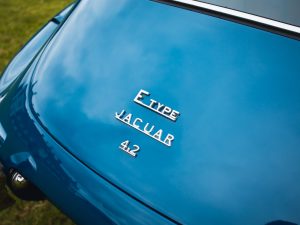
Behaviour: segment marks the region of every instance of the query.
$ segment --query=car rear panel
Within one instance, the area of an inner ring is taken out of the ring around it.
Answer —
[[[28,99],[31,99],[32,94],[29,90],[28,84],[18,82],[11,88],[9,93],[2,100],[0,106],[0,161],[3,162],[5,171],[8,174],[11,168],[21,172],[24,177],[36,185],[45,195],[48,199],[73,220],[76,224],[80,225],[93,224],[97,225],[128,224],[128,225],[139,224],[149,225],[154,224],[176,224],[176,222],[157,211],[153,209],[129,195],[112,183],[96,174],[71,155],[50,136],[36,121],[30,110]],[[25,80],[32,72],[33,66],[27,73]]]
[[[146,205],[181,223],[190,224],[262,224],[279,219],[300,223],[300,191],[299,187],[300,165],[300,66],[299,62],[300,42],[250,27],[151,1],[141,0],[101,1],[87,0],[81,3],[48,46],[35,70],[31,88],[31,110],[40,123],[59,144],[93,171]],[[179,116],[175,122],[133,101],[141,89],[150,93],[151,98],[179,112]],[[138,118],[154,126],[156,131],[163,130],[161,142],[117,119],[116,114],[120,114],[124,110],[132,115],[132,120]],[[136,158],[119,149],[120,144],[127,140],[141,148]],[[171,146],[162,143],[167,134],[174,136]]]

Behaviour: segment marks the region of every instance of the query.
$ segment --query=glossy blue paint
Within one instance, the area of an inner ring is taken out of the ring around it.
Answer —
[[[300,224],[300,193],[299,188],[300,162],[300,66],[299,62],[300,42],[267,32],[182,9],[149,1],[124,0],[115,2],[109,1],[83,0],[27,72],[21,84],[4,99],[1,107],[1,122],[7,136],[0,151],[0,157],[7,167],[17,167],[53,201],[81,225],[96,221],[100,223],[143,224],[161,224],[174,222],[186,224],[220,224],[241,225],[263,224],[280,219]],[[115,119],[115,113],[123,109],[173,135],[175,139],[171,147],[167,147]],[[176,123],[132,102],[140,88],[151,92],[151,97],[180,111],[181,115]],[[138,157],[133,158],[118,149],[119,144],[127,139],[141,147]]]
[[[110,183],[104,180],[90,170],[79,161],[71,156],[48,135],[34,119],[35,115],[31,113],[28,107],[33,94],[31,87],[33,86],[21,85],[19,87],[15,86],[6,96],[1,105],[0,116],[2,125],[7,136],[1,144],[0,157],[6,169],[11,168],[15,168],[39,187],[55,205],[59,207],[78,224],[169,224],[173,224],[148,208],[139,202],[131,199],[126,194]],[[28,74],[33,72],[29,69]],[[132,215],[127,213],[132,211]]]

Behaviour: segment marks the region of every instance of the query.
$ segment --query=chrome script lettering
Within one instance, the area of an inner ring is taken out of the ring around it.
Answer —
[[[140,90],[134,99],[134,102],[147,108],[169,119],[173,121],[176,121],[178,118],[180,114],[179,112],[155,100],[151,99],[148,100],[148,103],[144,103],[147,101],[145,99],[150,96],[150,93],[144,90]]]
[[[165,145],[170,147],[171,146],[174,139],[175,139],[174,135],[170,134],[165,134],[165,132],[161,129],[157,129],[154,125],[150,125],[150,123],[144,122],[141,118],[135,117],[130,113],[126,113],[126,112],[127,111],[123,110],[119,113],[115,113],[115,118],[131,127],[132,127],[139,131],[156,140]]]

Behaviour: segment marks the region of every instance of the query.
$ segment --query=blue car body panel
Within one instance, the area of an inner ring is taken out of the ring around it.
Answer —
[[[0,109],[1,125],[0,133],[1,139],[1,160],[4,164],[4,168],[15,168],[22,172],[26,178],[28,178],[41,189],[54,204],[58,206],[78,224],[174,224],[138,201],[132,200],[128,195],[112,184],[101,178],[68,153],[49,136],[34,119],[34,115],[28,109],[28,105],[33,93],[26,84],[22,84],[16,88],[13,88],[3,101]],[[127,212],[134,211],[134,216]]]
[[[24,71],[24,76],[8,90],[0,106],[0,118],[2,134],[0,157],[6,168],[16,168],[41,189],[50,199],[79,224],[166,224],[170,223],[242,225],[263,224],[280,219],[300,224],[300,191],[299,186],[300,166],[300,42],[295,40],[246,26],[190,11],[151,1],[107,1],[86,0],[81,2],[28,69]],[[114,117],[124,109],[135,117],[141,118],[167,133],[172,133],[175,138],[169,147],[126,125]],[[141,89],[148,90],[153,98],[179,111],[180,115],[176,122],[172,121],[137,104],[133,100]],[[138,157],[134,158],[119,149],[120,143],[126,140],[141,147]]]

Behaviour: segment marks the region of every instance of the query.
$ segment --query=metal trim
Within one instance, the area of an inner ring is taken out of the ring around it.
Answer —
[[[277,33],[286,36],[300,40],[300,27],[293,25],[281,22],[267,18],[247,13],[232,9],[203,2],[196,0],[156,0],[157,2],[161,2],[177,6],[177,5],[185,7],[208,14],[219,17],[222,17],[226,19],[252,26],[265,29],[271,32]]]

